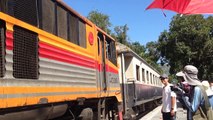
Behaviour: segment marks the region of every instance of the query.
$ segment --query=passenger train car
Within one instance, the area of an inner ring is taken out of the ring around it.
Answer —
[[[123,44],[117,43],[118,61],[119,66],[120,64],[119,75],[119,79],[121,84],[123,100],[123,107],[124,119],[132,119],[136,117],[139,114],[147,110],[148,109],[153,107],[153,105],[158,105],[161,100],[162,94],[162,84],[160,80],[159,79],[160,74],[156,69],[151,66],[142,58],[129,48]]]
[[[70,119],[110,119],[119,118],[122,109],[120,108],[122,100],[121,95],[116,56],[115,40],[88,20],[80,15],[65,4],[59,0],[1,0],[0,5],[0,79],[0,120],[33,120],[62,119],[60,117],[66,114],[70,116]]]

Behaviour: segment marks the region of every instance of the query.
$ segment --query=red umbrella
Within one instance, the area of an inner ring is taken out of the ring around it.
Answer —
[[[213,14],[213,0],[154,0],[146,9],[146,10],[151,9],[157,8],[162,9],[174,11],[181,14]]]

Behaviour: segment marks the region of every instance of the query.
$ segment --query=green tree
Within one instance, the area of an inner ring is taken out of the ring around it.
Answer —
[[[146,48],[138,42],[131,42],[133,43],[129,44],[129,47],[136,53],[141,57],[144,58],[145,56],[145,54]]]
[[[175,15],[170,23],[170,27],[168,32],[166,31],[162,32],[159,38],[159,42],[158,49],[161,53],[161,60],[162,64],[167,63],[171,66],[170,71],[171,74],[175,73],[183,68],[186,64],[191,64],[195,66],[199,69],[199,78],[202,79],[206,79],[208,76],[208,74],[212,73],[212,68],[213,64],[212,43],[213,39],[212,34],[213,29],[212,28],[213,24],[213,20],[212,17],[205,18],[201,15],[185,16]]]
[[[129,39],[127,33],[127,32],[129,29],[126,23],[124,26],[116,26],[114,29],[115,33],[115,37],[117,41],[123,44],[128,45],[129,43],[128,44]]]
[[[145,56],[144,57],[147,62],[154,67],[160,72],[162,72],[162,68],[160,67],[158,63],[157,63],[160,57],[160,53],[157,48],[158,46],[158,42],[150,41],[152,42],[148,42],[146,45],[146,49]]]
[[[156,63],[157,63],[158,59],[159,61],[160,56],[160,52],[157,50],[158,44],[157,42],[151,41],[152,42],[148,42],[146,45],[146,49],[147,57],[152,61]]]
[[[95,11],[91,11],[87,17],[89,20],[90,20],[100,28],[109,34],[111,34],[111,30],[109,29],[111,26],[112,25],[109,20],[109,16],[98,11],[99,10],[93,10]]]
[[[158,61],[157,55],[160,56],[157,53],[156,49],[155,49],[157,45],[155,42],[152,42],[148,43],[146,47],[142,45],[138,42],[129,42],[130,40],[127,33],[129,29],[126,23],[124,26],[115,26],[114,28],[114,32],[110,32],[112,31],[109,29],[111,26],[111,24],[109,20],[109,16],[99,12],[96,10],[90,12],[87,18],[90,20],[99,27],[103,30],[105,31],[113,37],[117,41],[128,46],[134,51],[141,57],[147,61],[147,63],[151,64],[154,67],[159,71],[161,71],[161,70],[156,62]]]
[[[157,50],[156,48],[157,48],[156,46],[158,45],[157,42],[150,42],[146,44],[146,46],[141,45],[139,42],[133,42],[128,45],[135,53],[136,53],[142,58],[149,64],[154,67],[154,68],[160,72],[162,72],[162,70],[157,63],[157,62],[159,58],[160,54]]]

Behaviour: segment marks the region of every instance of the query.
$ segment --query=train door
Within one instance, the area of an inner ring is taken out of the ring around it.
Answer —
[[[103,92],[103,91],[106,92],[107,88],[106,73],[106,64],[105,45],[104,35],[103,34],[99,32],[98,35],[98,45],[99,51],[98,51],[100,63],[99,66],[99,77],[100,87],[100,91]]]
[[[106,116],[105,117],[106,113],[106,109],[105,109],[106,107],[105,102],[106,102],[105,98],[106,94],[105,94],[107,90],[106,73],[106,65],[105,48],[104,36],[103,34],[99,32],[98,35],[98,40],[97,38],[98,46],[98,50],[99,66],[99,78],[98,80],[100,93],[100,97],[103,97],[99,100],[98,105],[98,118],[96,119],[100,120],[104,120]]]

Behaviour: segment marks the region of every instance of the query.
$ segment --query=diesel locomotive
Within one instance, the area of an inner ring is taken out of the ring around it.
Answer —
[[[149,65],[145,61],[132,51],[122,51],[113,38],[90,21],[79,14],[60,0],[1,0],[0,3],[0,98],[0,120],[39,120],[84,119],[105,120],[109,119],[114,120],[123,120],[123,116],[134,115],[129,111],[137,111],[145,108],[144,103],[160,99],[161,86],[158,81],[159,73]]]

